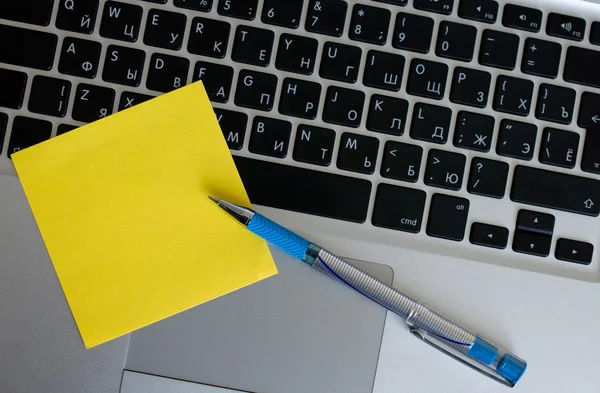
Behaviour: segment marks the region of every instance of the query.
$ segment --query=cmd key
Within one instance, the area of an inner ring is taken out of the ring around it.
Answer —
[[[234,160],[251,202],[255,204],[358,223],[363,223],[366,219],[372,185],[367,180],[310,170],[306,169],[241,157],[234,156]],[[316,190],[307,193],[306,190]]]
[[[0,63],[5,63],[44,70],[50,70],[53,64],[58,38],[56,35],[32,30],[19,28],[0,24],[0,41]],[[27,43],[27,45],[15,45],[15,43]],[[7,40],[3,37],[11,37]]]
[[[420,232],[423,217],[426,198],[426,193],[421,190],[395,186],[386,184],[379,184],[377,188],[377,194],[374,207],[372,222],[374,226],[414,233]]]
[[[514,173],[511,193],[510,197],[513,201],[537,206],[560,210],[591,216],[598,216],[600,212],[600,181],[590,178],[586,178],[522,166],[516,166]]]
[[[2,0],[0,3],[0,19],[4,19],[27,23],[43,26],[47,26],[49,24],[54,3],[54,0]]]

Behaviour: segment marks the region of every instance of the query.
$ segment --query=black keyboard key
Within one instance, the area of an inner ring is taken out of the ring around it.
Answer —
[[[421,103],[416,103],[414,107],[410,132],[410,138],[443,144],[447,142],[452,114],[451,109],[446,107],[432,105]]]
[[[509,165],[504,162],[475,157],[471,162],[470,174],[467,189],[468,193],[500,199],[504,197],[505,193],[509,169]]]
[[[11,135],[8,147],[8,154],[9,156],[19,151],[50,139],[52,130],[52,122],[20,116],[14,118]]]
[[[330,165],[333,153],[336,133],[333,130],[301,124],[297,130],[293,154],[294,161],[304,162],[317,165],[326,166]]]
[[[491,0],[461,0],[459,4],[458,13],[459,17],[463,18],[492,24],[496,22],[499,6],[497,1]]]
[[[287,154],[292,126],[291,122],[263,117],[255,117],[253,123],[250,135],[250,139],[248,148],[250,152],[263,155],[280,158],[285,158]]]
[[[344,29],[347,10],[348,6],[346,2],[341,0],[309,0],[308,9],[305,26],[306,31],[338,37],[342,36]]]
[[[424,183],[431,186],[454,190],[459,190],[462,186],[464,171],[466,162],[466,158],[464,155],[435,149],[431,149],[428,156],[427,165],[424,177]]]
[[[541,76],[549,78],[557,78],[562,48],[560,44],[558,43],[532,38],[527,38],[525,42],[524,53],[521,68],[522,72],[533,75]]]
[[[544,213],[521,209],[518,213],[516,226],[516,230],[536,234],[542,236],[552,237],[555,223],[555,218],[553,215]]]
[[[0,107],[15,109],[20,109],[22,105],[27,82],[27,73],[0,68]]]
[[[234,156],[235,162],[251,202],[255,204],[354,222],[361,223],[365,221],[367,213],[372,184],[366,180],[310,170],[301,168]],[[319,192],[309,193],[305,190],[319,190]],[[344,198],[339,197],[344,194]]]
[[[549,13],[546,26],[546,32],[548,35],[577,41],[582,41],[585,35],[586,23],[584,19],[556,13]]]
[[[411,14],[401,12],[397,14],[395,28],[392,43],[392,47],[399,49],[422,53],[428,53],[430,49],[431,41],[433,33],[434,21],[432,18]]]
[[[119,103],[118,110],[119,111],[130,108],[136,105],[140,104],[153,98],[155,98],[151,96],[138,93],[124,91],[121,95]]]
[[[159,91],[165,93],[183,86],[187,84],[187,77],[190,64],[189,59],[156,53],[151,56],[148,77],[146,83],[146,87],[151,90]]]
[[[224,58],[227,50],[230,31],[230,24],[226,22],[197,17],[193,19],[187,49],[190,53],[217,58]]]
[[[372,50],[368,52],[363,79],[363,84],[367,86],[393,91],[399,91],[401,86],[405,60],[404,56]]]
[[[600,212],[600,181],[596,180],[533,168],[521,166],[516,166],[514,173],[511,194],[511,200],[532,205],[544,207],[592,216],[598,216]]]
[[[316,118],[321,94],[321,85],[317,83],[290,78],[286,78],[283,82],[279,106],[279,111],[281,114],[293,116],[311,120]]]
[[[217,11],[220,15],[241,19],[250,20],[254,20],[255,18],[258,6],[258,0],[219,0]]]
[[[444,21],[440,25],[436,48],[436,56],[443,57],[468,62],[472,60],[477,34],[477,29],[473,26]]]
[[[0,155],[2,154],[3,148],[4,139],[6,134],[6,128],[8,120],[8,116],[4,113],[0,112]]]
[[[406,123],[409,103],[405,100],[400,98],[395,98],[379,95],[372,95],[370,103],[366,126],[367,130],[395,135],[402,135],[404,131],[404,127]]]
[[[469,239],[471,243],[476,245],[500,249],[505,249],[507,245],[509,232],[507,228],[498,226],[475,222],[471,226],[470,237]]]
[[[362,52],[360,48],[353,46],[330,42],[326,42],[323,49],[323,53],[320,66],[319,75],[323,78],[352,83],[357,81]]]
[[[374,173],[378,152],[379,144],[379,140],[375,138],[349,133],[343,133],[341,137],[339,148],[337,163],[338,168],[354,172],[370,174]]]
[[[86,34],[92,34],[95,26],[96,16],[98,10],[99,2],[98,0],[73,1],[66,0],[64,1],[59,1],[58,10],[56,18],[56,27],[62,30],[66,30]]]
[[[536,9],[510,4],[506,4],[504,8],[503,18],[502,22],[504,26],[518,29],[528,31],[536,32],[540,31],[543,16],[542,11]]]
[[[183,8],[192,10],[196,11],[207,12],[211,11],[213,3],[213,0],[174,0],[173,2],[175,7]]]
[[[214,108],[214,111],[225,139],[229,148],[233,150],[241,150],[243,146],[248,120],[248,115],[244,113],[217,108]]]
[[[59,117],[65,117],[71,89],[71,82],[64,80],[37,75],[33,78],[31,91],[29,99],[28,108],[30,112]]]
[[[498,155],[526,160],[531,160],[534,154],[537,131],[537,126],[533,124],[518,122],[513,120],[503,119],[500,125],[498,141],[496,149]]]
[[[579,127],[585,128],[589,127],[593,127],[597,124],[600,124],[600,95],[588,92],[584,92],[581,97],[580,110],[578,116],[578,123]]]
[[[280,37],[277,56],[275,65],[277,69],[292,72],[308,75],[312,75],[317,58],[318,41],[314,38],[304,37],[288,34],[282,34]]]
[[[444,97],[448,70],[448,66],[445,64],[415,58],[411,62],[409,72],[409,76],[407,84],[407,92],[412,95],[436,99],[440,100]]]
[[[444,239],[458,241],[462,241],[464,237],[470,202],[466,199],[440,194],[434,194],[432,198],[427,227],[426,231],[427,235]]]
[[[570,46],[567,51],[567,57],[563,76],[565,81],[593,87],[600,88],[600,73],[596,71],[600,68],[600,52],[582,48]]]
[[[4,37],[0,42],[0,63],[5,63],[44,70],[50,70],[53,65],[57,42],[58,37],[56,35],[37,31],[8,26],[0,24],[0,37]],[[5,38],[10,36],[10,40]]]
[[[351,127],[355,128],[359,127],[361,121],[365,96],[365,92],[347,89],[334,86],[330,86],[327,90],[326,99],[323,115],[323,120],[328,123]]]
[[[113,45],[111,45],[107,48],[107,52],[102,77],[104,81],[135,87],[139,86],[141,82],[144,63],[145,61],[145,52],[141,50]]]
[[[239,25],[236,30],[232,54],[232,59],[237,62],[266,67],[270,62],[274,38],[274,31]]]
[[[152,3],[161,4],[166,4],[167,0],[141,0],[139,1],[144,1]]]
[[[479,56],[479,64],[509,70],[513,70],[515,67],[519,46],[519,36],[514,34],[506,33],[498,31],[486,29],[483,34]]]
[[[187,17],[183,14],[171,12],[155,9],[151,9],[148,14],[147,19],[144,36],[144,44],[161,48],[174,50],[178,50],[182,47]]]
[[[523,116],[527,116],[530,110],[534,85],[532,81],[524,79],[510,77],[501,75],[497,78],[495,95],[493,105],[493,109],[500,112],[508,113]]]
[[[98,69],[101,49],[101,43],[70,37],[66,37],[63,42],[58,67],[58,71],[63,74],[72,75],[92,79],[95,77]]]
[[[487,105],[491,80],[491,74],[487,72],[460,67],[455,67],[450,95],[450,100],[455,103],[483,108]]]
[[[74,106],[72,113],[72,119],[83,122],[92,122],[99,119],[104,118],[112,114],[115,96],[115,92],[113,89],[86,84],[78,84],[75,94]]]
[[[304,0],[286,0],[285,2],[280,0],[264,0],[263,9],[261,19],[263,23],[292,28],[298,28],[301,18],[303,3]]]
[[[452,14],[453,4],[454,0],[414,0],[413,5],[416,9],[438,13],[448,15]]]
[[[55,0],[4,0],[0,2],[0,19],[5,19],[43,26],[47,26],[49,24]]]
[[[589,127],[586,131],[585,141],[581,163],[581,169],[584,171],[597,174],[600,174],[600,127]]]
[[[357,41],[365,42],[373,44],[382,45],[386,43],[391,16],[391,12],[386,9],[368,6],[360,4],[356,4],[353,9],[349,33],[350,39]]]
[[[574,109],[576,94],[575,90],[569,88],[556,86],[547,84],[541,84],[539,88],[538,98],[536,110],[536,117],[541,120],[545,120],[559,123],[567,125],[571,123]]]
[[[423,148],[421,146],[402,143],[400,142],[388,141],[385,145],[381,170],[381,176],[388,178],[410,182],[417,182],[419,175],[423,152]]]
[[[555,254],[556,259],[587,265],[591,264],[594,246],[590,243],[562,238],[558,239]]]
[[[534,234],[527,232],[516,231],[513,240],[513,250],[516,252],[527,254],[535,256],[546,257],[549,255],[551,244],[551,238]]]
[[[104,6],[103,14],[99,32],[102,37],[131,42],[137,41],[141,24],[143,9],[139,6],[113,1],[107,1]]]
[[[199,80],[202,80],[209,99],[213,102],[226,103],[229,99],[234,71],[233,68],[228,66],[201,61],[196,63],[192,79],[194,83]]]
[[[460,111],[457,117],[454,135],[454,145],[458,147],[485,152],[489,151],[491,146],[494,128],[494,117],[465,111]]]
[[[58,136],[66,133],[78,128],[79,127],[71,125],[65,124],[61,124],[57,127],[57,131],[56,135]]]
[[[426,193],[421,190],[413,189],[385,184],[378,184],[372,219],[372,224],[375,226],[407,232],[414,233],[418,233],[421,229],[426,197]]]
[[[277,77],[274,75],[248,70],[241,70],[239,74],[238,79],[235,100],[235,104],[239,106],[266,111],[272,110],[277,86]]]
[[[579,134],[573,132],[556,129],[548,127],[544,129],[539,157],[539,161],[546,164],[570,168],[574,168],[577,156],[579,141]]]
[[[589,42],[595,45],[600,45],[600,22],[593,22],[591,28]]]

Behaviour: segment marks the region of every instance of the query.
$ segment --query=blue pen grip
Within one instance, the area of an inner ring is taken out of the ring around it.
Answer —
[[[296,258],[302,260],[310,244],[308,241],[256,212],[247,227],[252,232]]]

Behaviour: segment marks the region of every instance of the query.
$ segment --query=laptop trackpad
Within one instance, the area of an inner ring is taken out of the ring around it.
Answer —
[[[372,391],[385,317],[385,310],[347,288],[277,250],[271,248],[279,270],[278,275],[135,332],[131,336],[126,368],[130,370],[248,391],[261,392],[311,393],[315,392],[344,393]],[[393,271],[387,266],[361,262],[355,262],[362,268],[388,284],[392,282]]]

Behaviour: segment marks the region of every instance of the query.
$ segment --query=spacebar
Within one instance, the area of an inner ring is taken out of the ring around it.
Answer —
[[[311,170],[236,156],[233,157],[251,202],[255,204],[337,219],[360,223],[365,222],[367,213],[372,185],[369,181],[360,179]]]
[[[593,216],[598,216],[600,212],[600,181],[587,178],[522,166],[517,166],[515,169],[511,193],[512,201]]]

